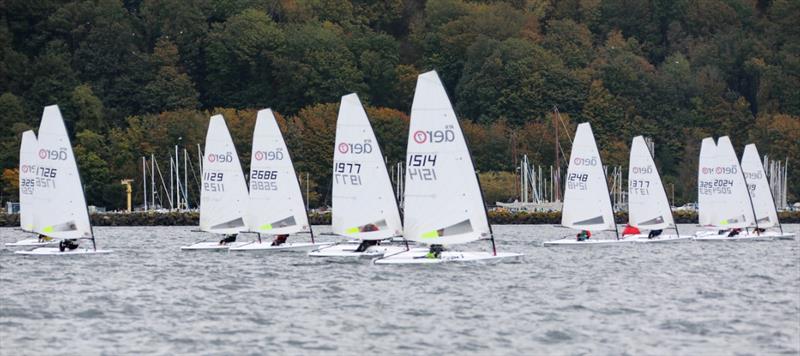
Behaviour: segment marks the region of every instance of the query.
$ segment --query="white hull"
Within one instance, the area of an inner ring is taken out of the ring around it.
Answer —
[[[602,239],[591,239],[580,241],[573,237],[543,242],[543,247],[594,247],[607,246],[626,245],[636,243],[637,241],[633,239],[622,239],[618,240]]]
[[[249,251],[272,252],[304,252],[320,248],[321,247],[332,245],[332,242],[318,243],[287,243],[277,246],[271,246],[271,241],[264,241],[260,243],[256,241],[244,244],[230,247],[229,251]]]
[[[233,245],[231,244],[220,245],[218,241],[216,242],[202,242],[196,243],[192,245],[186,246],[182,246],[180,250],[189,251],[222,251],[227,250]]]
[[[493,263],[521,258],[524,255],[517,253],[498,253],[494,255],[488,252],[469,252],[447,251],[442,252],[440,258],[427,258],[426,254],[430,251],[426,248],[415,248],[408,251],[394,254],[390,254],[386,257],[373,260],[373,264],[390,265],[414,265],[429,264],[452,263],[461,263],[478,262]]]
[[[695,241],[713,242],[725,242],[729,241],[734,242],[749,242],[768,241],[772,241],[776,238],[774,236],[764,235],[759,236],[757,235],[748,235],[745,231],[733,237],[729,237],[727,232],[721,235],[714,232],[708,232],[706,233],[698,233],[694,238]]]
[[[796,234],[792,233],[786,232],[781,233],[780,231],[766,231],[758,235],[751,231],[743,235],[748,236],[748,237],[753,236],[770,237],[776,240],[794,240]]]
[[[374,258],[401,252],[406,250],[405,246],[393,245],[382,245],[370,246],[366,251],[360,252],[355,252],[359,245],[360,244],[344,243],[310,251],[308,254],[311,257],[336,258],[346,258],[350,259],[357,258]]]
[[[60,251],[59,248],[45,247],[40,247],[33,250],[25,251],[15,251],[15,254],[25,255],[46,256],[63,255],[61,256],[72,255],[80,255],[101,254],[105,254],[113,252],[112,250],[94,250],[90,248],[79,248],[74,250],[70,250]]]
[[[8,247],[34,247],[51,246],[59,244],[59,240],[54,240],[46,242],[39,242],[39,238],[28,238],[11,243],[6,243],[5,246]]]
[[[663,234],[653,238],[649,239],[647,234],[637,234],[639,235],[626,236],[624,240],[632,240],[637,243],[672,243],[687,242],[691,242],[694,236],[688,235],[667,235]]]

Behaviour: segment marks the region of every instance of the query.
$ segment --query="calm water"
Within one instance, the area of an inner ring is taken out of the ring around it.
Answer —
[[[115,250],[114,254],[66,258],[21,257],[4,248],[0,252],[0,355],[43,354],[403,354],[439,354],[458,351],[465,354],[800,354],[800,240],[757,243],[695,243],[623,246],[589,249],[540,248],[540,242],[565,235],[570,231],[549,226],[495,226],[499,250],[526,253],[520,262],[494,265],[376,266],[366,263],[332,263],[292,253],[271,254],[212,252],[181,252],[178,247],[213,236],[191,231],[193,227],[95,228],[99,246]],[[15,241],[21,234],[11,229],[0,229],[0,242]],[[488,242],[477,242],[459,249],[488,249]],[[784,228],[797,232],[798,224]]]

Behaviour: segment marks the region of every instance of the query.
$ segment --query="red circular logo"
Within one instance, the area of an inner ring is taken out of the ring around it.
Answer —
[[[217,157],[213,154],[209,154],[208,157],[208,161],[212,163],[215,162],[216,158]]]
[[[261,151],[256,151],[255,155],[255,159],[261,161],[259,160],[263,160],[264,156],[264,153]]]
[[[345,143],[340,143],[338,146],[338,151],[344,154],[348,152],[349,146]]]
[[[43,159],[47,158],[48,154],[46,150],[44,149],[40,149],[38,153],[38,154],[41,159]]]
[[[416,143],[421,144],[426,142],[427,140],[427,134],[423,131],[417,131],[413,134],[413,138]]]
[[[29,166],[27,165],[23,165],[22,167],[21,165],[21,170],[23,173],[27,173],[29,170]]]

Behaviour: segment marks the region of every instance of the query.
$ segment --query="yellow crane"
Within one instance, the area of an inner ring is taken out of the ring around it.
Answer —
[[[135,181],[132,179],[124,179],[120,181],[120,185],[121,184],[126,186],[127,200],[127,210],[128,212],[132,212],[132,187],[131,183]]]

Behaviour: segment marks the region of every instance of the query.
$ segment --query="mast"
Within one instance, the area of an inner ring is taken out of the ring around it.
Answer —
[[[155,211],[155,165],[154,154],[151,153],[151,206]]]
[[[558,111],[557,106],[553,106],[553,124],[555,131],[554,143],[555,155],[554,160],[555,172],[554,179],[555,177],[554,186],[556,188],[554,191],[554,202],[560,201],[560,196],[559,191],[560,179],[557,177],[560,175],[559,152],[559,147],[558,120]]]
[[[147,190],[146,169],[146,159],[143,155],[142,158],[142,168],[143,178],[142,182],[143,188],[143,210],[147,212]]]

